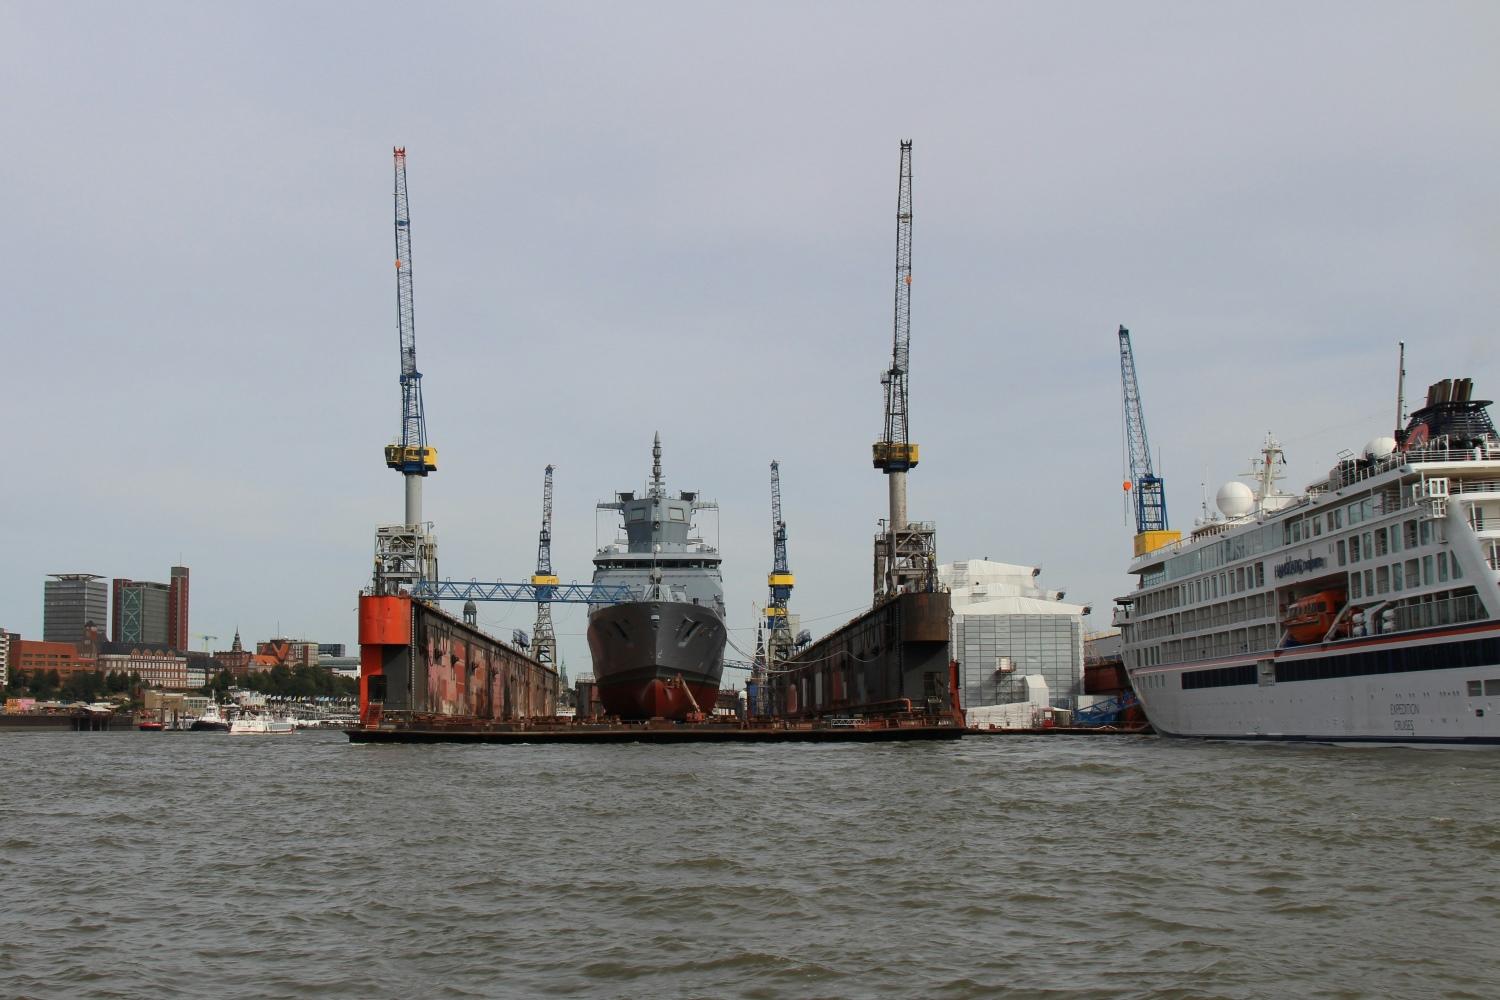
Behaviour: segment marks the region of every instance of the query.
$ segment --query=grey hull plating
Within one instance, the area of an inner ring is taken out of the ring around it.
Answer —
[[[713,710],[722,671],[726,634],[724,623],[715,610],[695,604],[670,601],[641,601],[610,606],[591,613],[587,633],[601,698],[610,713],[626,718],[679,717],[695,709],[706,714]]]

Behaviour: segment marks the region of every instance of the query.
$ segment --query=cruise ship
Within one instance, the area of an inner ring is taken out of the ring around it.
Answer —
[[[679,721],[714,714],[727,635],[724,622],[725,607],[718,550],[694,534],[696,513],[717,508],[688,490],[671,497],[664,486],[660,434],[654,439],[652,479],[644,497],[630,492],[617,493],[614,501],[597,505],[619,517],[625,536],[596,551],[593,583],[614,586],[624,584],[642,596],[637,600],[598,606],[589,613],[587,636],[600,698],[608,714],[630,720],[659,718]]]
[[[1116,601],[1115,622],[1122,630],[1126,669],[1152,724],[1162,734],[1240,740],[1295,740],[1337,743],[1500,745],[1500,444],[1485,400],[1474,400],[1471,378],[1438,381],[1396,437],[1376,437],[1359,455],[1343,454],[1327,475],[1296,496],[1275,489],[1285,455],[1269,435],[1252,475],[1256,487],[1233,481],[1218,491],[1219,517],[1204,520],[1184,539],[1163,531],[1129,564],[1138,588]]]

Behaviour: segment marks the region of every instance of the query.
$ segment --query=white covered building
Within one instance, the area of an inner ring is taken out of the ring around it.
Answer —
[[[1067,603],[1063,592],[1043,589],[1038,583],[1041,568],[972,559],[938,566],[939,583],[952,594],[951,654],[958,662],[965,709],[1030,700],[1024,677],[1043,677],[1052,707],[1073,709],[1082,690],[1086,605]]]

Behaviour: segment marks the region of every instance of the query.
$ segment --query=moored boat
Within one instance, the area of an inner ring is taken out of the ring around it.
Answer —
[[[230,722],[220,713],[219,706],[211,702],[200,717],[192,722],[189,729],[195,732],[230,732]]]
[[[292,722],[283,718],[277,718],[265,713],[254,715],[242,715],[231,723],[228,732],[235,735],[255,735],[286,734],[296,732]]]

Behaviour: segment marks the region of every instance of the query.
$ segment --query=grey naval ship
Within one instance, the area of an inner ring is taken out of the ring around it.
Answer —
[[[686,719],[696,714],[711,715],[718,695],[726,637],[720,553],[694,534],[696,512],[718,507],[687,491],[669,497],[662,475],[660,434],[654,440],[652,476],[646,495],[638,498],[633,492],[618,492],[614,501],[597,506],[618,513],[625,536],[599,549],[594,558],[594,583],[629,586],[639,599],[594,608],[589,615],[587,633],[599,695],[606,712],[624,719]]]

